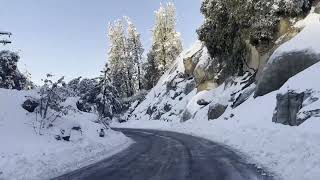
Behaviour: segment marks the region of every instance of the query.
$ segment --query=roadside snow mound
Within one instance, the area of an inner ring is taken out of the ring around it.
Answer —
[[[15,179],[49,179],[64,173],[90,164],[110,156],[127,147],[132,141],[126,137],[121,133],[110,130],[106,131],[106,138],[100,138],[97,131],[102,127],[93,122],[97,118],[94,114],[84,113],[70,113],[68,116],[54,122],[53,127],[43,131],[42,136],[38,135],[35,131],[37,127],[34,127],[35,115],[24,110],[20,105],[26,100],[26,96],[37,96],[36,91],[20,91],[0,89],[0,157],[0,180]],[[61,128],[68,129],[66,128],[81,127],[82,132],[76,131],[71,131],[71,138],[69,142],[63,141],[57,141],[54,137]],[[71,98],[65,102],[75,107],[76,99]]]

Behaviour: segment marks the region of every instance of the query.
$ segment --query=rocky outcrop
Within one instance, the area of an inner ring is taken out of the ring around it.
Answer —
[[[255,89],[256,86],[253,84],[251,85],[247,88],[246,88],[242,91],[238,93],[238,94],[233,101],[232,105],[231,106],[232,108],[236,108],[237,107],[243,103],[254,93]]]
[[[218,103],[216,104],[210,105],[208,112],[208,119],[211,120],[218,119],[225,111],[227,107],[228,106],[224,105]]]
[[[318,101],[319,99],[320,98],[314,96],[313,92],[311,90],[307,90],[303,92],[299,93],[292,90],[290,90],[286,93],[277,95],[277,104],[274,113],[272,121],[276,123],[280,123],[286,125],[294,126],[298,126],[304,122],[308,119],[312,117],[319,117],[320,115],[320,109],[314,109],[315,106],[312,108],[308,108],[308,106]]]
[[[202,56],[203,47],[204,47],[202,43],[199,40],[194,46],[194,48],[193,48],[187,52],[183,59],[184,66],[185,70],[185,74],[192,76],[195,68],[199,61],[201,54]]]
[[[302,107],[302,105],[304,98],[304,93],[297,93],[292,91],[284,94],[278,94],[276,98],[277,98],[277,103],[275,111],[273,117],[272,121],[276,123],[280,123],[285,125],[296,126],[301,124],[297,122],[297,115],[299,111]]]
[[[314,54],[307,51],[302,51],[298,52],[289,52],[281,55],[277,57],[271,62],[266,65],[263,72],[261,77],[258,81],[257,87],[255,93],[254,97],[262,96],[273,91],[277,90],[291,77],[297,74],[307,68],[320,61],[320,55]]]

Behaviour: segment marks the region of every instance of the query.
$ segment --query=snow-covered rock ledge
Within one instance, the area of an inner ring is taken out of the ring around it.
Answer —
[[[111,156],[121,151],[130,146],[134,142],[120,132],[109,130],[105,130],[105,137],[99,137],[98,131],[102,126],[92,121],[97,117],[93,114],[85,113],[72,113],[62,119],[55,122],[53,127],[44,131],[41,136],[35,133],[34,125],[35,115],[24,110],[20,105],[26,100],[25,96],[36,96],[35,91],[20,91],[0,89],[0,180],[20,180],[25,179],[40,180],[49,179],[91,164]],[[72,131],[70,141],[56,140],[54,136],[60,127],[79,125],[82,132],[76,131]]]

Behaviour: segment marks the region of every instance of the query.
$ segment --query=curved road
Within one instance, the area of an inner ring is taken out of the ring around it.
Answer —
[[[246,163],[240,156],[231,150],[223,146],[204,139],[178,133],[160,131],[142,130],[116,129],[121,131],[136,142],[127,149],[109,158],[102,161],[56,178],[54,180],[272,180],[272,177],[265,174],[262,169],[257,169],[254,165]]]

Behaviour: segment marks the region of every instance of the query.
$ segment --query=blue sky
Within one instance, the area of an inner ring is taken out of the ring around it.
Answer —
[[[123,16],[129,16],[135,24],[142,37],[142,41],[146,49],[149,49],[151,44],[151,30],[154,20],[154,11],[159,8],[160,2],[164,4],[169,0],[22,0],[1,0],[0,13],[0,30],[7,31],[11,31],[13,34],[12,40],[13,44],[5,47],[19,52],[21,58],[19,66],[23,72],[26,68],[32,75],[32,80],[39,83],[46,73],[52,73],[58,76],[65,75],[67,79],[79,76],[88,77],[93,77],[97,76],[107,60],[107,50],[108,46],[107,31],[107,24]],[[203,20],[200,10],[200,0],[173,0],[177,10],[177,30],[181,32],[183,44],[185,48],[189,47],[197,38],[195,31],[201,24]],[[1,46],[0,49],[5,48]]]

